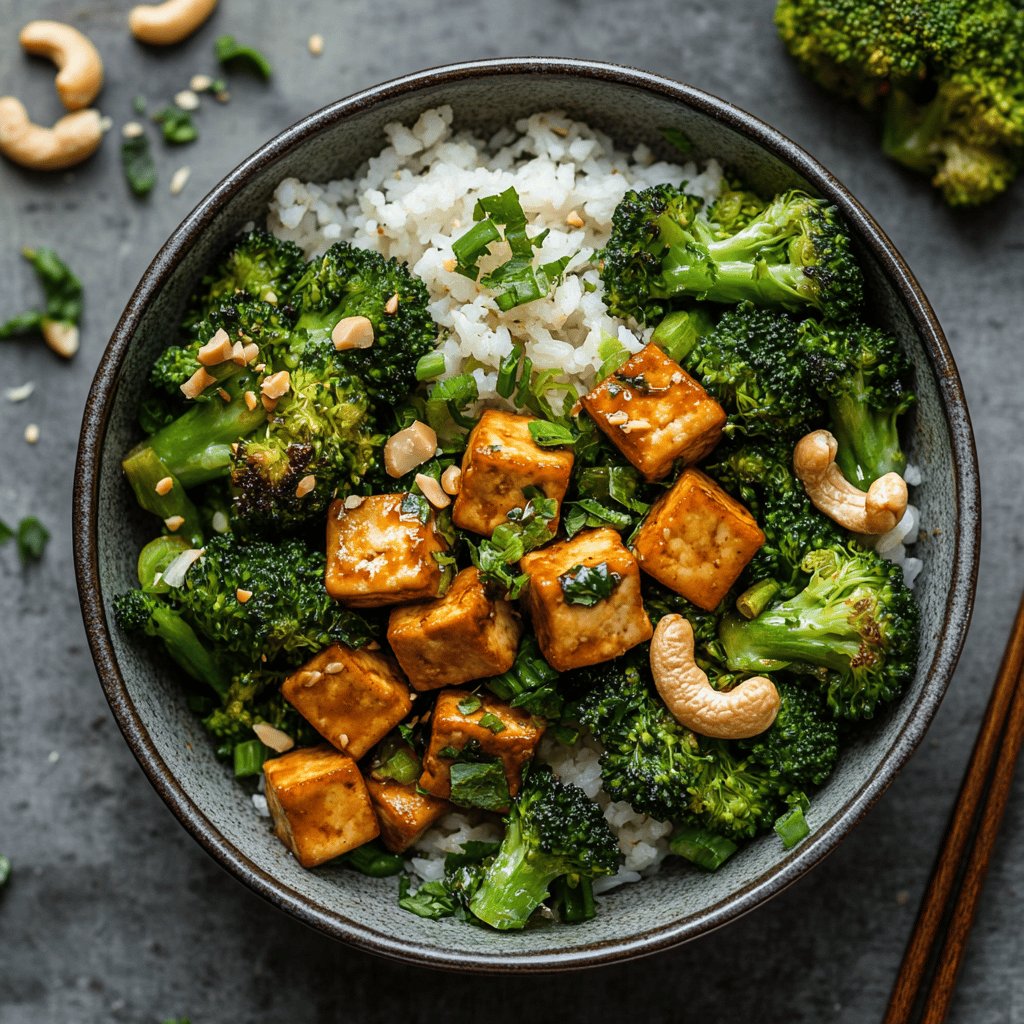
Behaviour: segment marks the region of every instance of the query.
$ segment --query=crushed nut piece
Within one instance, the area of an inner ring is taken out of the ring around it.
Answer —
[[[415,482],[429,503],[436,508],[441,509],[448,507],[451,503],[451,499],[436,479],[419,472],[415,477]]]
[[[254,411],[257,405],[257,397],[253,391],[247,390],[244,394],[244,401],[249,411]]]
[[[295,741],[286,733],[268,723],[260,722],[253,725],[253,732],[263,744],[278,753],[283,753],[295,747]]]
[[[445,492],[450,495],[456,495],[460,492],[462,471],[460,466],[453,464],[446,469],[441,477],[441,485]]]
[[[313,491],[316,485],[316,477],[312,474],[308,474],[300,480],[296,488],[296,496],[301,498]]]
[[[585,222],[578,212],[574,209],[565,217],[565,222],[568,226],[579,229],[585,227]]]
[[[308,49],[311,55],[315,56],[319,56],[323,53],[324,47],[324,38],[320,33],[315,33],[310,36],[308,40]]]
[[[279,399],[288,393],[290,389],[290,373],[286,370],[282,370],[265,378],[261,385],[261,390],[264,396],[271,399]]]
[[[392,478],[402,477],[411,470],[425,462],[433,456],[437,447],[437,439],[436,432],[426,424],[416,420],[409,426],[391,436],[386,443],[384,449],[385,469]]]
[[[25,428],[24,433],[24,440],[30,444],[35,444],[39,441],[40,433],[40,429],[38,425],[30,422]]]
[[[229,335],[223,328],[219,328],[210,340],[199,349],[197,356],[199,363],[205,366],[211,366],[218,365],[230,359],[233,354],[233,349]]]
[[[261,395],[261,402],[265,410],[269,413],[273,413],[276,409],[278,404],[278,400],[269,398],[265,395]]]
[[[196,398],[200,395],[210,386],[215,383],[216,379],[203,367],[200,367],[189,379],[186,383],[180,386],[180,389],[187,399],[192,399]]]
[[[164,520],[164,524],[169,531],[173,533],[178,531],[185,522],[184,516],[180,515],[175,515],[169,517]]]
[[[253,592],[249,590],[238,588],[236,591],[236,599],[243,604],[248,602],[253,595]]]
[[[366,316],[351,316],[341,319],[334,327],[331,334],[331,338],[336,350],[340,351],[370,348],[374,342],[374,332],[372,323]]]
[[[626,423],[629,418],[628,413],[621,410],[617,410],[607,415],[606,420],[607,424],[613,426],[618,426]]]
[[[171,476],[167,476],[160,479],[156,484],[154,488],[155,492],[161,496],[166,496],[173,488],[174,484],[174,480]]]
[[[132,139],[140,137],[144,134],[144,128],[142,124],[136,121],[128,121],[122,127],[121,131],[123,139]]]
[[[385,312],[390,315],[397,313],[399,306],[399,296],[397,292],[390,297],[385,305]]]
[[[351,510],[357,508],[362,505],[365,499],[363,496],[357,495],[350,495],[345,498],[343,503],[345,508]]]
[[[630,433],[639,430],[646,430],[651,428],[650,421],[643,419],[634,419],[622,424],[621,429],[623,433]]]
[[[190,177],[191,171],[190,166],[184,166],[177,169],[172,176],[169,185],[169,191],[171,195],[178,195],[183,191]]]
[[[190,80],[190,87],[194,92],[199,93],[205,92],[210,89],[213,83],[213,79],[207,74],[194,74]]]
[[[226,403],[230,403],[232,399],[230,394],[224,387],[220,387],[217,392],[219,397]]]
[[[174,97],[174,103],[181,109],[187,111],[193,111],[199,108],[200,102],[198,95],[192,89],[186,89],[178,92]]]

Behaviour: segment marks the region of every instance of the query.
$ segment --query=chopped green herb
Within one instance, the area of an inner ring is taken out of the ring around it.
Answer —
[[[510,398],[516,387],[516,378],[522,355],[522,350],[514,345],[512,350],[500,361],[495,391],[503,398]]]
[[[451,916],[455,913],[457,906],[456,900],[448,890],[443,881],[423,882],[415,892],[410,892],[411,884],[409,875],[405,875],[400,879],[398,907],[423,918],[438,919]]]
[[[123,140],[121,150],[122,169],[131,191],[137,196],[146,196],[153,188],[157,179],[156,166],[152,155],[148,137],[144,134]]]
[[[22,520],[18,525],[16,537],[16,543],[19,556],[23,564],[41,559],[51,534],[42,523],[35,517],[30,516]]]
[[[476,762],[456,762],[450,766],[451,792],[450,800],[455,804],[464,807],[473,807],[498,812],[507,809],[511,799],[503,767],[500,761]]]
[[[164,108],[152,116],[153,121],[160,125],[164,139],[170,144],[177,145],[190,143],[198,139],[198,130],[193,120],[190,112],[173,105]]]
[[[418,519],[421,523],[425,524],[429,522],[431,514],[431,506],[423,495],[410,491],[404,495],[400,505],[400,515],[404,517],[412,516]]]
[[[490,243],[501,239],[501,233],[492,220],[488,219],[479,222],[453,243],[452,250],[456,260],[456,271],[461,274],[475,281],[479,275],[478,260],[488,253]]]
[[[433,351],[421,356],[417,362],[415,369],[415,376],[418,381],[433,380],[445,372],[445,356],[439,351]]]
[[[485,712],[479,720],[479,724],[485,728],[489,729],[492,733],[497,734],[505,730],[505,723],[496,715],[490,712]]]
[[[595,528],[608,527],[622,531],[634,523],[632,517],[626,513],[619,511],[593,499],[581,499],[570,505],[565,517],[564,524],[567,535],[570,539],[584,528]]]
[[[696,344],[699,338],[710,333],[714,327],[714,321],[704,309],[670,312],[656,327],[651,337],[651,342],[657,345],[673,360],[680,363],[687,357]]]
[[[482,706],[482,702],[478,696],[471,694],[458,702],[457,707],[460,713],[467,716],[476,712]]]
[[[11,875],[12,866],[10,860],[5,855],[0,855],[0,888],[7,884]]]
[[[427,399],[426,412],[427,423],[440,435],[445,435],[449,420],[464,429],[470,429],[475,425],[475,421],[464,414],[466,409],[478,400],[478,385],[472,373],[462,373],[438,382],[432,388]]]
[[[632,389],[642,394],[649,394],[653,390],[643,373],[633,376],[626,375],[616,372],[615,375],[616,380],[620,381]]]
[[[736,843],[729,839],[695,826],[681,826],[670,841],[670,847],[673,853],[686,859],[707,871],[717,870],[738,848]]]
[[[235,745],[232,752],[234,774],[236,778],[256,776],[260,774],[264,762],[271,755],[271,751],[257,738],[240,742]]]
[[[15,531],[11,527],[1,520],[0,521],[0,545],[1,545],[13,539],[15,535]]]
[[[575,442],[575,434],[569,429],[559,424],[543,420],[532,420],[528,427],[531,437],[536,444],[543,447],[572,446]]]
[[[687,156],[691,155],[695,150],[695,145],[686,133],[680,129],[676,128],[662,128],[660,133],[664,139],[680,153]]]
[[[478,544],[469,543],[471,560],[479,571],[481,580],[488,589],[504,593],[511,599],[519,597],[528,583],[528,575],[513,573],[511,569],[528,552],[550,540],[552,536],[550,524],[557,514],[558,504],[555,500],[544,497],[539,493],[535,496],[530,494],[526,507],[511,510],[507,516],[508,522],[500,524],[489,539],[484,539]]]
[[[486,680],[487,687],[500,699],[531,714],[555,720],[561,713],[564,702],[555,685],[560,677],[559,673],[551,667],[540,653],[535,637],[529,634],[521,642],[512,668],[507,672]]]
[[[382,740],[375,753],[369,774],[376,780],[381,781],[390,779],[404,785],[412,784],[421,774],[421,763],[411,746],[411,731],[404,727],[408,735],[400,731],[398,735],[393,734]]]
[[[222,35],[215,41],[215,54],[218,61],[223,65],[238,64],[248,67],[266,80],[272,76],[272,68],[268,59],[259,51],[252,47],[239,43],[233,35]]]
[[[140,94],[133,97],[132,106],[134,112],[139,115],[143,115],[145,113],[147,105],[147,98]]]
[[[565,603],[588,607],[592,607],[600,601],[609,598],[622,579],[620,574],[611,570],[606,562],[601,562],[593,566],[576,565],[558,577]]]
[[[71,326],[78,325],[82,311],[82,283],[51,248],[41,247],[37,249],[24,248],[21,255],[32,265],[44,293],[45,309],[28,311],[18,315],[0,325],[0,339],[15,337],[39,331],[49,321]]]
[[[774,829],[781,839],[784,848],[789,849],[795,846],[810,834],[810,829],[806,820],[803,807],[798,804],[777,819],[774,825]]]
[[[464,751],[451,745],[447,745],[439,750],[437,756],[444,759],[454,760],[460,757]]]
[[[630,357],[630,353],[618,338],[612,335],[608,335],[598,344],[598,354],[603,358],[597,374],[598,381],[606,379],[623,365]]]
[[[388,877],[401,873],[404,867],[404,861],[402,857],[388,852],[378,841],[371,841],[363,845],[347,852],[339,859],[345,864],[362,874],[371,877]]]

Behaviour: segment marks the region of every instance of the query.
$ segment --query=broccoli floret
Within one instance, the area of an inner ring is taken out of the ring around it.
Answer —
[[[745,227],[766,208],[767,202],[756,194],[744,188],[741,183],[732,183],[722,191],[708,208],[707,215],[711,236],[716,239],[728,238]]]
[[[318,735],[312,728],[284,698],[278,690],[284,673],[261,669],[242,673],[234,677],[222,697],[220,705],[203,717],[203,725],[212,736],[219,741],[218,754],[228,758],[236,745],[253,738],[252,726],[262,721],[283,731],[300,745],[317,742]]]
[[[606,747],[600,759],[604,789],[616,800],[625,800],[636,810],[678,824],[696,824],[719,835],[737,838],[752,838],[770,828],[784,802],[780,784],[759,764],[754,764],[739,747],[728,742],[700,737],[679,724],[652,690],[645,652],[626,656],[591,669],[591,688],[576,705],[576,715]]]
[[[547,766],[532,766],[524,781],[522,789],[505,820],[506,833],[500,848],[468,904],[473,915],[496,929],[505,930],[523,928],[536,908],[548,897],[551,884],[562,875],[595,876],[613,874],[617,869],[620,856],[617,840],[601,811],[578,787],[560,781]]]
[[[809,385],[800,325],[787,314],[757,308],[747,302],[735,310],[725,313],[711,331],[700,337],[679,362],[693,376],[723,405],[727,413],[726,436],[799,438],[824,418],[824,403]]]
[[[837,319],[848,315],[862,304],[863,280],[846,231],[834,206],[796,190],[781,194],[734,233],[725,234],[721,223],[713,224],[699,214],[700,202],[667,184],[627,194],[614,214],[611,238],[602,253],[602,276],[611,313],[643,321],[661,318],[671,301],[688,298],[733,304],[749,300],[757,304],[796,310],[815,308]]]
[[[416,361],[436,345],[438,330],[428,310],[429,296],[425,285],[408,270],[407,266],[373,251],[338,242],[313,262],[295,287],[294,300],[301,310],[297,326],[309,334],[300,360],[323,360],[326,352],[340,367],[360,375],[371,395],[389,406],[404,401],[415,382]],[[334,352],[329,343],[332,330],[340,320],[353,316],[366,316],[373,324],[374,340],[370,348]]]
[[[839,754],[838,724],[829,715],[821,688],[805,682],[776,679],[775,683],[780,697],[780,707],[773,725],[758,737],[740,742],[739,746],[746,751],[751,763],[762,766],[775,779],[799,792],[824,782],[832,772]]]
[[[899,418],[913,406],[915,397],[906,384],[911,366],[898,341],[885,331],[860,325],[830,328],[809,319],[801,328],[807,357],[807,375],[812,386],[827,399],[831,430],[838,442],[837,462],[848,480],[865,490],[878,478],[890,472],[902,473],[907,464],[899,439]]]
[[[120,628],[127,633],[141,633],[160,640],[171,657],[193,678],[208,685],[220,696],[228,692],[228,677],[215,655],[205,646],[190,624],[183,618],[179,610],[171,606],[159,595],[136,589],[116,597],[113,604],[115,620]]]
[[[263,230],[254,230],[234,244],[214,269],[203,277],[190,304],[184,323],[187,329],[205,319],[223,302],[233,300],[238,292],[250,299],[264,300],[271,296],[277,304],[284,306],[288,303],[295,285],[307,267],[302,252],[294,243],[281,240]]]
[[[294,665],[335,642],[357,647],[376,635],[366,619],[330,600],[324,585],[325,557],[298,539],[246,542],[230,534],[209,539],[200,558],[187,570],[183,586],[169,592],[169,597],[183,608],[198,631],[243,665],[254,666],[265,656],[272,665],[278,658],[284,666]],[[239,591],[252,594],[244,603],[237,597]]]
[[[290,374],[290,390],[268,417],[266,426],[238,444],[232,462],[231,480],[235,496],[234,513],[246,526],[263,530],[284,531],[322,516],[337,488],[352,489],[375,467],[385,438],[375,433],[369,414],[369,400],[361,380],[337,368],[322,376],[301,366]],[[299,484],[311,476],[313,486],[309,491]]]
[[[775,18],[783,41],[805,71],[826,88],[853,99],[883,118],[883,151],[914,171],[929,174],[950,205],[983,203],[1004,190],[1014,178],[1024,157],[1024,68],[1019,57],[1024,43],[1024,11],[1012,0],[945,0],[928,4],[912,0],[779,0]]]
[[[806,587],[797,595],[772,606],[751,620],[728,614],[721,623],[720,638],[729,669],[736,671],[777,671],[784,668],[817,676],[826,690],[829,706],[836,715],[852,719],[871,718],[880,706],[897,698],[915,673],[918,647],[918,609],[911,593],[903,582],[902,569],[851,541],[846,545],[811,551],[804,556],[802,568],[811,575]]]

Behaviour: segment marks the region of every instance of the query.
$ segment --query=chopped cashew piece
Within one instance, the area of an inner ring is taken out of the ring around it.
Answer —
[[[154,489],[157,494],[161,496],[166,496],[173,489],[174,483],[174,479],[170,475],[162,478],[155,484]]]
[[[214,366],[227,361],[232,358],[233,349],[229,336],[224,329],[220,328],[207,343],[198,350],[197,357],[199,363],[205,366]]]
[[[679,614],[670,614],[659,621],[650,646],[650,662],[655,685],[667,708],[680,723],[697,734],[713,738],[740,739],[757,736],[773,724],[780,706],[778,691],[770,679],[760,676],[748,678],[729,691],[716,691],[694,660],[694,635],[689,621]]]
[[[458,494],[461,488],[461,483],[462,471],[460,466],[453,464],[446,469],[442,474],[440,482],[445,493],[453,496]]]
[[[185,383],[180,386],[180,389],[187,399],[195,399],[204,392],[207,388],[217,381],[204,367],[200,367]]]
[[[348,316],[339,321],[332,330],[331,338],[336,350],[341,351],[353,349],[363,349],[371,347],[374,342],[374,332],[372,323],[366,316]]]
[[[402,476],[431,458],[437,449],[437,436],[435,431],[426,424],[416,420],[408,427],[391,436],[386,443],[384,449],[385,468],[388,474],[395,478]]]
[[[129,27],[132,34],[139,41],[153,45],[171,45],[182,41],[198,29],[212,15],[218,0],[167,0],[162,4],[137,6],[129,13]]]
[[[185,522],[185,518],[181,515],[173,515],[164,520],[165,525],[168,530],[173,533],[178,531]]]
[[[442,509],[448,507],[452,501],[449,496],[444,490],[439,482],[426,474],[418,473],[415,477],[415,482],[428,502],[437,509]]]
[[[0,153],[19,165],[35,170],[59,170],[74,166],[86,159],[98,148],[103,136],[103,129],[99,112],[93,109],[76,111],[61,118],[49,129],[31,122],[23,104],[15,96],[0,97]]]
[[[296,496],[300,498],[305,496],[314,490],[316,483],[316,476],[312,474],[308,474],[299,481],[296,488]]]
[[[55,84],[60,100],[70,112],[88,107],[99,93],[103,83],[104,73],[102,60],[95,46],[83,33],[69,25],[55,21],[37,20],[26,25],[20,33],[19,42],[27,53],[51,60],[58,68]]]
[[[259,740],[266,746],[278,753],[283,753],[295,747],[295,741],[286,733],[268,723],[261,722],[253,725],[253,731]]]
[[[280,398],[287,394],[290,389],[290,373],[286,370],[282,370],[269,376],[261,383],[261,390],[264,396],[271,400],[275,400]]]
[[[813,505],[842,527],[856,533],[875,535],[886,533],[897,525],[907,510],[908,490],[904,478],[896,473],[888,473],[873,482],[866,493],[847,481],[835,460],[839,444],[828,430],[816,430],[804,436],[796,445],[793,457],[794,473],[801,481]]]
[[[386,314],[393,315],[398,311],[400,299],[398,293],[394,293],[387,301],[384,308]]]
[[[44,340],[50,349],[65,359],[70,359],[76,354],[79,348],[79,330],[78,325],[44,318],[41,329]]]

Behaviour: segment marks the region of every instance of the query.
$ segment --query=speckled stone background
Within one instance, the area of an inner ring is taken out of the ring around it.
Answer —
[[[15,32],[30,17],[63,17],[89,32],[106,57],[108,82],[100,105],[118,124],[130,118],[136,93],[161,103],[211,64],[212,39],[230,31],[265,48],[278,70],[269,88],[236,75],[229,107],[207,104],[198,116],[202,139],[193,146],[157,151],[162,183],[146,203],[125,195],[113,137],[91,163],[75,174],[38,178],[0,164],[0,319],[20,309],[34,285],[17,252],[25,244],[54,244],[83,276],[87,299],[82,351],[69,366],[36,343],[0,347],[0,387],[35,381],[33,397],[19,405],[0,400],[0,519],[38,514],[54,533],[44,563],[23,572],[10,548],[0,551],[0,850],[14,861],[14,876],[0,898],[0,1023],[151,1022],[188,1014],[194,1023],[431,1021],[481,1015],[496,1023],[523,1017],[574,1022],[640,1016],[674,1022],[877,1022],[882,1011],[976,729],[1024,576],[1024,528],[1017,508],[1024,472],[1021,435],[1024,187],[980,212],[952,215],[919,182],[880,160],[873,131],[855,112],[835,106],[796,74],[773,37],[768,0],[646,0],[629,4],[592,0],[302,2],[225,0],[214,22],[180,49],[144,54],[122,28],[128,2],[0,0],[0,91],[21,95],[39,121],[58,115],[50,68],[20,55]],[[974,627],[950,694],[919,752],[876,809],[829,860],[777,900],[717,934],[654,959],[585,974],[524,979],[458,978],[386,963],[330,942],[263,903],[214,865],[178,825],[143,778],[107,711],[86,649],[72,578],[69,530],[71,476],[82,403],[108,333],[143,268],[180,217],[244,154],[307,111],[365,85],[431,64],[500,54],[553,54],[602,58],[646,67],[707,88],[771,122],[815,154],[855,192],[900,247],[931,298],[958,359],[973,412],[982,465],[986,531]],[[1024,785],[1010,804],[951,1019],[962,1024],[1024,1023],[1024,857]],[[166,186],[174,169],[185,164],[193,173],[182,195],[171,197]],[[328,40],[323,58],[309,58],[305,40],[316,31]],[[26,423],[38,423],[42,438],[34,449],[21,439]]]

